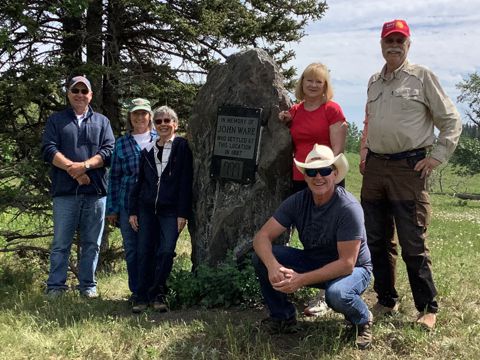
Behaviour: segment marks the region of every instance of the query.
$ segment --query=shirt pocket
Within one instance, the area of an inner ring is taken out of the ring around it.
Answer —
[[[80,138],[79,145],[87,149],[91,157],[92,156],[97,153],[101,143],[102,132],[102,128],[97,124],[89,123],[85,123],[82,129]]]
[[[376,113],[378,113],[380,109],[380,104],[383,93],[384,92],[380,89],[371,88],[368,90],[367,99],[367,114],[369,123],[372,119],[374,119]]]
[[[395,103],[394,108],[404,111],[415,110],[424,106],[424,101],[423,96],[420,89],[407,87],[400,87],[402,88],[395,89],[392,93]]]

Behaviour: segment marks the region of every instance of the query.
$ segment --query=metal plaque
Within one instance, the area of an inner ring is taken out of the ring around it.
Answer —
[[[245,183],[251,183],[254,181],[257,162],[258,147],[259,147],[261,135],[261,120],[262,108],[250,108],[239,106],[222,106],[218,110],[213,154],[211,168],[211,176],[217,178],[230,180]]]

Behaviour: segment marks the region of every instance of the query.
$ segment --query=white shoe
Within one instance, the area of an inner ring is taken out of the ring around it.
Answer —
[[[323,316],[327,314],[330,309],[325,301],[324,295],[324,291],[320,291],[315,297],[308,302],[307,306],[304,310],[304,315],[309,316]]]

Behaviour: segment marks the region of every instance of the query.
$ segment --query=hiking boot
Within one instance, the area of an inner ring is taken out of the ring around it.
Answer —
[[[373,337],[372,333],[373,317],[372,313],[370,311],[369,313],[369,319],[367,323],[362,325],[357,325],[356,346],[361,350],[369,348],[371,345]]]
[[[291,334],[299,332],[301,329],[297,322],[296,317],[294,316],[286,320],[282,320],[270,317],[263,319],[260,324],[260,327],[266,331],[271,334]]]
[[[153,310],[157,312],[167,312],[168,310],[168,308],[165,302],[165,300],[163,297],[155,300],[152,305],[153,306]]]
[[[430,313],[426,312],[428,313],[420,313],[417,318],[416,323],[422,327],[423,328],[430,331],[434,329],[436,322],[436,314],[434,313]]]
[[[136,294],[132,294],[128,297],[127,302],[133,306],[137,301],[137,296]]]
[[[304,315],[309,316],[323,316],[327,314],[329,310],[329,308],[326,302],[325,303],[324,292],[320,290],[316,297],[312,299],[308,302],[307,306],[304,310]]]
[[[399,311],[399,305],[398,301],[393,307],[384,306],[378,302],[373,306],[372,311],[373,315],[377,318],[385,316],[392,316],[398,313]]]
[[[143,302],[135,302],[132,307],[132,312],[135,313],[140,313],[146,311],[147,307],[147,304]]]
[[[88,290],[81,291],[80,294],[83,297],[87,299],[95,299],[99,297],[98,292],[97,294],[96,290],[90,289],[86,289]]]

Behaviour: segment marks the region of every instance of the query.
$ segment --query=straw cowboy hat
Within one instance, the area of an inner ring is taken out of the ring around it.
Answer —
[[[332,151],[329,147],[323,145],[315,144],[313,148],[309,153],[306,158],[305,163],[300,162],[294,159],[295,164],[298,170],[304,175],[305,169],[316,169],[329,166],[333,164],[336,168],[337,172],[335,179],[335,185],[342,181],[345,177],[348,171],[349,167],[348,162],[346,158],[343,153],[336,156],[335,157]]]

